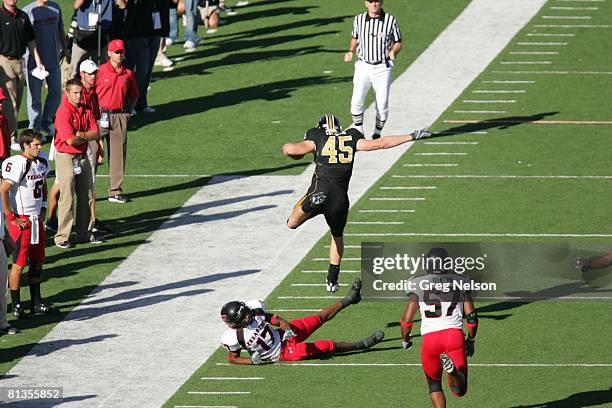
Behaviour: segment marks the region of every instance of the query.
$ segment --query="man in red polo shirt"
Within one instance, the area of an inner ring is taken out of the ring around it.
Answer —
[[[60,196],[58,212],[58,228],[55,238],[56,246],[64,249],[74,247],[69,239],[74,221],[72,213],[73,196],[76,191],[76,230],[78,243],[102,243],[92,233],[90,223],[90,202],[93,198],[92,170],[87,155],[87,148],[89,142],[100,138],[99,128],[92,111],[81,105],[82,92],[83,88],[79,79],[72,79],[67,82],[66,91],[59,109],[56,114],[55,125],[56,130],[55,145],[56,176],[59,182],[60,190]]]
[[[115,39],[108,44],[108,62],[100,66],[96,83],[96,92],[98,96],[101,113],[101,135],[107,136],[110,177],[109,194],[108,201],[118,203],[125,203],[129,200],[122,192],[126,159],[127,135],[127,124],[139,95],[138,85],[132,71],[124,67],[123,63],[125,58],[125,46],[123,40]]]

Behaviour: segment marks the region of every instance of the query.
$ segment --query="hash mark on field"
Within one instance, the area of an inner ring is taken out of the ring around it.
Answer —
[[[205,178],[212,177],[211,175],[201,174],[125,174],[124,177],[143,178],[186,178],[184,177],[193,178]],[[108,178],[111,176],[107,174],[97,174],[96,177]]]
[[[419,197],[371,197],[373,198],[369,198],[369,200],[376,201],[425,201],[426,199],[427,198]]]
[[[424,142],[424,144],[431,145],[476,145],[480,143],[480,142],[475,141],[473,142]]]
[[[300,299],[339,299],[342,297],[338,296],[278,296],[277,299],[295,300]]]
[[[323,274],[323,273],[327,274],[329,272],[326,270],[302,270],[301,273],[316,274],[314,273],[319,274],[319,273]],[[342,273],[360,273],[360,271],[358,270],[342,270]]]
[[[461,102],[466,103],[511,103],[516,103],[516,100],[464,100]]]
[[[550,9],[555,10],[599,10],[599,7],[575,7],[557,6],[551,6]]]
[[[612,125],[612,121],[587,121],[565,120],[536,120],[532,121],[528,120],[487,120],[481,121],[469,119],[470,120],[444,120],[443,123],[455,123],[453,124],[461,123],[465,124],[474,123],[479,123],[483,122],[491,124],[523,123],[536,124],[554,125],[559,124],[567,124],[590,125]]]
[[[513,179],[612,179],[612,176],[589,176],[561,175],[554,176],[546,175],[391,175],[395,178],[481,178],[485,179],[490,178]]]
[[[319,312],[323,309],[269,309],[270,312]]]
[[[576,35],[573,33],[528,33],[527,36],[533,36],[552,37],[573,37]]]
[[[289,286],[296,287],[321,287],[326,286],[326,284],[312,283],[294,283]],[[337,284],[340,286],[348,286],[348,284],[342,283]]]
[[[220,380],[218,381],[227,380],[264,380],[264,377],[202,377],[199,379],[204,380]]]
[[[507,113],[507,111],[503,111],[483,110],[455,110],[454,113],[488,113],[503,114]]]
[[[543,19],[554,19],[561,20],[565,19],[572,20],[576,20],[580,19],[584,20],[588,19],[592,19],[592,17],[590,16],[542,16]]]
[[[475,90],[471,92],[473,93],[486,94],[492,93],[493,94],[503,94],[522,93],[526,93],[526,91],[524,90]]]
[[[251,394],[251,392],[249,391],[189,391],[186,393],[190,394],[201,395],[244,395]]]
[[[404,167],[456,167],[459,165],[456,163],[437,163],[433,164],[403,164]]]
[[[570,367],[583,368],[606,367],[612,367],[612,363],[470,363],[470,366],[491,368],[516,367],[538,367],[551,368]],[[283,362],[279,364],[284,366],[321,367],[327,366],[334,367],[342,367],[340,366],[353,367],[421,367],[421,363],[323,363],[301,362]],[[215,363],[218,365],[225,366],[229,366],[229,363]]]
[[[425,189],[437,189],[437,187],[435,186],[396,186],[388,187],[382,186],[384,187],[380,187],[380,189],[387,190],[406,190]]]
[[[349,221],[348,224],[359,225],[402,225],[405,223],[402,221]]]
[[[550,46],[564,46],[569,44],[566,42],[518,42],[518,45],[535,46],[533,45]]]
[[[489,132],[487,131],[472,131],[468,132],[454,131],[441,131],[437,132],[432,132],[433,134],[438,135],[447,135],[466,134],[486,134]]]
[[[575,75],[577,74],[598,75],[608,75],[612,74],[612,72],[608,71],[492,71],[492,73],[499,74],[571,74]]]
[[[556,25],[550,24],[551,25],[540,24],[542,25],[535,24],[537,25],[533,25],[533,27],[544,28],[608,28],[612,27],[612,25]]]
[[[502,65],[549,65],[553,63],[550,61],[503,61],[499,63]]]
[[[388,236],[423,237],[553,237],[576,238],[588,237],[589,238],[607,238],[612,237],[612,234],[580,234],[558,233],[345,233],[346,236],[375,236],[379,237]]]
[[[513,51],[509,53],[512,55],[557,55],[560,53],[557,51]]]
[[[414,153],[414,155],[423,156],[465,156],[469,154],[465,152],[423,152],[421,153]]]
[[[381,210],[375,209],[377,210],[358,210],[358,212],[363,213],[409,213],[413,213],[417,210],[411,209],[389,210]]]
[[[504,84],[508,83],[515,84],[532,84],[536,82],[533,80],[485,80],[487,81],[482,81],[482,83],[489,83]]]

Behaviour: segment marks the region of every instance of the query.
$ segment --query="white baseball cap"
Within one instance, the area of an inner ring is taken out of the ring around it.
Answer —
[[[79,67],[80,72],[85,72],[89,74],[93,74],[94,72],[98,71],[98,67],[96,63],[92,60],[91,59],[87,59],[83,61],[82,61]]]

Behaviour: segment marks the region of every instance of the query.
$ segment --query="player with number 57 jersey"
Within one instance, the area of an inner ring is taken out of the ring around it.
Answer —
[[[331,232],[330,259],[326,285],[328,292],[336,292],[339,286],[338,278],[342,253],[344,248],[343,233],[347,220],[349,208],[348,188],[357,151],[370,151],[391,148],[411,141],[429,137],[431,133],[423,129],[401,136],[389,136],[374,140],[366,140],[361,132],[355,128],[343,130],[337,117],[331,113],[321,117],[316,127],[308,130],[305,135],[304,140],[298,143],[288,143],[283,146],[283,154],[297,160],[309,153],[314,153],[315,170],[310,187],[307,192],[294,207],[287,221],[287,225],[292,229],[297,228],[307,220],[320,214],[324,215]]]

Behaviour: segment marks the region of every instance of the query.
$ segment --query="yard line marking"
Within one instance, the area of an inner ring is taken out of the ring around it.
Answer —
[[[464,100],[461,102],[466,103],[511,103],[516,103],[516,100]]]
[[[536,82],[533,80],[484,80],[486,81],[482,81],[482,83],[489,83],[504,84],[508,83],[515,84],[532,84]]]
[[[436,163],[432,164],[403,164],[404,167],[456,167],[459,165],[456,163]]]
[[[199,379],[204,380],[220,380],[218,381],[225,380],[264,380],[264,377],[202,377]]]
[[[603,300],[612,299],[612,296],[563,296],[547,298],[548,297],[526,296],[521,297],[519,296],[514,297],[512,296],[501,296],[497,297],[489,296],[479,296],[478,299],[495,300],[522,300],[520,299],[530,300],[534,299],[536,300],[541,299],[556,300]],[[403,299],[404,297],[400,297]]]
[[[560,6],[551,6],[550,9],[553,10],[599,10],[599,7],[578,7]]]
[[[323,309],[269,309],[270,312],[319,312]]]
[[[289,286],[296,287],[319,287],[326,286],[326,284],[310,283],[294,283]],[[348,286],[348,284],[344,283],[340,283],[339,286]]]
[[[432,132],[433,134],[438,135],[445,135],[464,134],[486,134],[489,132],[485,131],[472,131],[468,132],[452,131],[442,131],[438,132]]]
[[[579,25],[577,24],[573,25],[567,24],[567,25],[541,24],[534,24],[533,27],[542,28],[608,28],[612,27],[612,25]]]
[[[476,142],[424,142],[424,144],[431,145],[476,145],[480,143],[481,142],[474,141]]]
[[[174,408],[238,408],[237,406],[231,405],[233,406],[229,406],[223,405],[224,406],[216,405],[175,405]]]
[[[491,73],[500,74],[569,74],[576,75],[580,74],[595,75],[608,75],[612,74],[612,72],[608,71],[502,71],[496,70]]]
[[[405,223],[402,221],[349,221],[348,224],[359,225],[402,225]]]
[[[344,258],[341,260],[346,261],[360,261],[363,259],[360,257],[355,257],[353,258]],[[312,258],[313,261],[329,261],[329,258]]]
[[[391,175],[395,178],[481,178],[485,179],[490,178],[513,179],[612,179],[612,176],[607,175],[599,176],[593,176],[585,175],[587,176],[567,175],[494,175]]]
[[[533,45],[550,46],[564,46],[569,44],[566,42],[518,42],[518,45],[535,46]]]
[[[247,395],[252,393],[249,391],[189,391],[186,393],[190,394],[201,395]]]
[[[500,64],[505,65],[549,65],[553,63],[550,61],[501,61]]]
[[[346,236],[379,237],[397,236],[408,237],[552,237],[575,238],[607,238],[612,237],[612,234],[581,234],[559,233],[345,233]]]
[[[552,37],[573,37],[576,35],[573,33],[528,33],[527,36],[533,36]]]
[[[557,55],[560,53],[557,51],[513,51],[509,53],[512,55]]]
[[[212,177],[212,175],[202,174],[125,174],[124,177],[143,178],[185,178],[183,177],[205,178]],[[97,174],[96,177],[108,178],[111,176],[107,174]]]
[[[328,270],[302,270],[301,273],[318,273],[323,273],[327,274],[328,272]],[[342,273],[360,273],[360,271],[358,270],[342,270]],[[346,246],[345,247],[346,249]]]
[[[411,209],[389,210],[381,210],[375,209],[377,210],[358,210],[358,212],[363,213],[409,213],[413,213],[417,210]]]
[[[278,296],[277,299],[295,300],[296,299],[339,299],[342,297],[338,296]]]
[[[452,112],[457,113],[488,113],[503,114],[507,113],[507,111],[487,110],[455,110]]]
[[[558,0],[556,1],[563,2],[604,2],[607,0]]]
[[[589,368],[600,367],[612,367],[612,363],[471,363],[470,366],[491,368],[508,367],[544,367],[548,368],[571,367]],[[350,367],[422,367],[420,363],[324,363],[302,362],[283,362],[279,364],[284,366],[321,367],[326,366],[335,367],[343,366]],[[215,363],[219,366],[229,366],[231,363]]]
[[[380,189],[387,190],[406,190],[425,189],[437,189],[437,187],[435,186],[396,186],[388,187],[382,186],[384,187],[380,187]]]
[[[388,197],[371,197],[373,198],[369,198],[369,200],[376,201],[424,201],[427,199],[422,197],[415,198],[417,197],[404,197],[400,198]]]
[[[518,93],[526,93],[526,90],[475,90],[471,92],[473,93],[486,94],[490,93],[497,94]]]
[[[551,19],[562,20],[566,19],[571,20],[585,20],[592,19],[592,16],[542,16],[543,19]]]
[[[475,120],[468,119],[466,120],[444,120],[444,123],[468,123],[466,124],[475,123],[502,124],[507,123],[520,123],[543,124],[567,124],[590,125],[611,125],[612,121],[587,121],[565,120],[501,120],[481,120],[483,121]]]
[[[468,155],[468,153],[462,152],[454,152],[456,153],[450,152],[424,152],[422,153],[415,153],[415,155],[422,156],[464,156]]]

